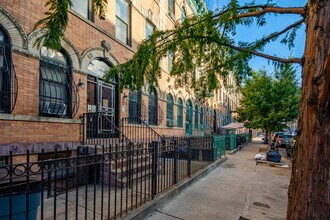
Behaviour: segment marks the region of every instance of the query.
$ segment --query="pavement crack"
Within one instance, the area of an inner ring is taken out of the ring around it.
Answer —
[[[176,219],[183,220],[185,219],[169,214],[164,212],[163,212],[159,210],[155,210],[155,211],[168,216]]]

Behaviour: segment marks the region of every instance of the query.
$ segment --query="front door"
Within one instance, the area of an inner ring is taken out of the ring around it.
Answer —
[[[100,133],[109,132],[109,131],[113,131],[113,127],[116,123],[116,110],[115,106],[116,100],[116,90],[115,85],[111,84],[107,84],[100,80],[98,80],[98,112],[102,113],[99,118],[99,124],[98,122],[99,127],[98,129]]]

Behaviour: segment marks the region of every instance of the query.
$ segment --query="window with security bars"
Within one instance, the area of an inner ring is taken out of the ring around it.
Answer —
[[[168,0],[168,15],[173,19],[175,19],[175,0]]]
[[[76,114],[77,106],[77,94],[76,87],[73,86],[72,77],[72,68],[69,64],[68,57],[62,52],[53,50],[46,47],[41,47],[40,72],[40,81],[39,104],[39,111],[40,115],[56,117],[72,117],[75,112]],[[74,99],[74,104],[73,106],[72,99]]]
[[[10,64],[11,56],[10,49],[11,49],[8,38],[4,32],[0,29],[0,113],[9,113],[10,105]]]
[[[209,114],[209,110],[210,109],[206,108],[205,113],[205,128],[208,128],[208,120]]]
[[[174,105],[173,96],[170,94],[168,94],[166,99],[167,103],[166,110],[166,125],[169,127],[173,127],[174,123],[174,115],[173,117],[174,109]]]
[[[154,89],[150,92],[149,97],[149,112],[148,123],[151,125],[157,125],[158,113],[158,104],[157,91]]]
[[[183,102],[181,98],[178,99],[177,114],[177,125],[178,127],[182,127],[183,125]]]
[[[199,113],[198,109],[199,109],[197,105],[195,107],[195,120],[194,118],[195,124],[195,129],[198,129],[198,123],[199,125],[198,120],[198,114],[199,116],[198,112]]]
[[[203,112],[203,108],[201,106],[200,111],[200,128],[203,129],[203,125],[204,127],[203,123],[204,124],[203,118],[204,116]]]
[[[137,119],[140,118],[141,118],[141,103],[142,97],[141,90],[137,91],[131,91],[129,95],[129,122],[132,123],[140,121]]]
[[[130,45],[130,5],[128,1],[124,0],[116,0],[116,38],[128,45]]]

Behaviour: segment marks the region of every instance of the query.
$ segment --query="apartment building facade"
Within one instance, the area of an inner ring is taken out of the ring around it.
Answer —
[[[117,90],[120,79],[116,78],[107,84],[101,79],[108,69],[126,61],[132,57],[141,41],[146,38],[156,29],[164,30],[173,28],[174,22],[192,14],[196,15],[205,13],[207,9],[204,0],[108,0],[106,19],[101,21],[92,11],[92,0],[72,0],[73,5],[69,11],[69,22],[59,52],[45,47],[38,48],[35,43],[37,38],[43,34],[44,30],[34,28],[36,22],[44,17],[44,13],[48,10],[45,6],[46,0],[0,0],[0,7],[0,155],[3,161],[11,150],[16,155],[25,154],[28,149],[36,158],[43,148],[46,152],[73,150],[81,143],[81,115],[87,112],[105,112],[116,126],[121,127],[121,118],[132,117],[139,117],[146,121],[155,131],[162,135],[180,136],[187,135],[202,135],[228,123],[231,116],[231,111],[237,107],[239,98],[223,86],[219,87],[214,96],[203,103],[196,99],[192,91],[182,88],[176,88],[169,73],[173,56],[169,55],[162,63],[162,70],[159,85],[151,94],[147,84],[139,91]]]

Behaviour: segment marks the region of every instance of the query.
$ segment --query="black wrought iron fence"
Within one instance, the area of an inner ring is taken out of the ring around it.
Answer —
[[[0,203],[5,205],[0,205],[0,219],[10,219],[19,216],[25,219],[115,219],[124,215],[129,211],[135,209],[151,200],[154,196],[191,175],[198,170],[213,162],[213,145],[212,138],[197,137],[164,138],[160,141],[154,141],[146,142],[142,145],[129,143],[125,145],[110,146],[111,151],[107,151],[106,147],[98,145],[92,147],[81,147],[74,152],[67,151],[61,158],[54,157],[46,160],[42,152],[38,161],[33,161],[28,150],[24,162],[20,163],[14,163],[14,156],[10,154],[8,164],[0,166]]]

